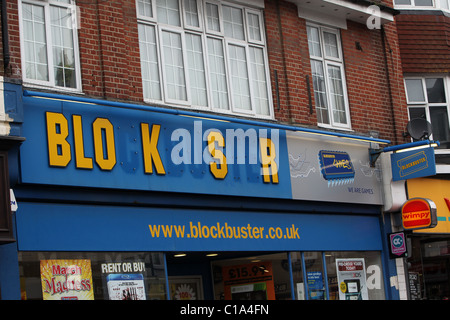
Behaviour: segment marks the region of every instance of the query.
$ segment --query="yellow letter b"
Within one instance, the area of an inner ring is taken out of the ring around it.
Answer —
[[[63,167],[67,166],[71,159],[71,152],[70,145],[67,141],[68,133],[68,122],[64,115],[60,113],[46,112],[47,130],[48,147],[49,163],[50,166],[56,166]]]

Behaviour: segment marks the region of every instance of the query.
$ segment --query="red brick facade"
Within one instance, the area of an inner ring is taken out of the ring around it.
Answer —
[[[385,25],[384,30],[370,30],[363,24],[347,21],[348,29],[341,30],[341,34],[351,122],[354,133],[367,135],[372,131],[380,132],[378,137],[391,140],[394,145],[406,142],[403,136],[407,121],[407,114],[399,49],[395,22]],[[143,94],[141,76],[135,0],[124,1],[84,1],[79,3],[82,28],[78,29],[83,94],[90,97],[143,103]],[[287,1],[266,0],[264,11],[268,53],[275,118],[278,122],[311,127],[317,127],[312,80],[305,20],[298,17],[296,5]],[[8,14],[11,60],[11,71],[7,77],[21,79],[20,43],[19,26],[16,0],[8,0]],[[312,113],[310,108],[307,87],[307,77],[309,77],[312,102]]]
[[[428,15],[399,14],[396,18],[400,48],[402,59],[402,66],[405,73],[450,73],[450,41],[449,37],[450,31],[450,17],[442,15],[438,14]]]

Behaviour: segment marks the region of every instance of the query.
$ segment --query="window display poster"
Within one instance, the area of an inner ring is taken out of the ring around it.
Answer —
[[[272,265],[270,261],[263,261],[247,264],[229,266],[223,267],[222,272],[224,284],[224,295],[226,300],[243,300],[250,299],[271,300],[275,300],[275,293],[272,268]]]
[[[322,272],[318,271],[313,271],[315,272],[307,272],[307,279],[308,289],[309,299],[312,300],[324,300],[324,295],[325,291],[324,288]]]
[[[368,292],[366,284],[365,264],[363,258],[354,258],[352,259],[336,259],[337,278],[339,286],[339,300],[368,300]]]
[[[202,300],[203,298],[202,283],[201,276],[193,276],[191,277],[169,277],[169,283],[170,295],[172,300]]]
[[[40,260],[40,269],[43,300],[94,300],[92,276],[91,261],[87,259],[77,259],[73,260]]]
[[[146,300],[146,295],[145,291],[144,278],[142,274],[109,274],[107,277],[107,283],[109,299],[112,300]]]

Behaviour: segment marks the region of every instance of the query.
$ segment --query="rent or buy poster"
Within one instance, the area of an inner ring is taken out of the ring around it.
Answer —
[[[40,263],[41,284],[42,286],[43,300],[94,300],[92,276],[91,261],[87,259],[79,259],[74,260],[41,260]]]

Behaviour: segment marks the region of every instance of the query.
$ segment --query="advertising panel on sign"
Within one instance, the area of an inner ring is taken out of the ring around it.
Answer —
[[[291,179],[292,198],[325,201],[371,204],[382,204],[381,185],[381,168],[370,166],[368,147],[367,143],[358,142],[353,140],[331,137],[309,135],[299,132],[286,132],[287,140],[289,163]]]

